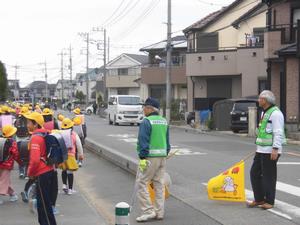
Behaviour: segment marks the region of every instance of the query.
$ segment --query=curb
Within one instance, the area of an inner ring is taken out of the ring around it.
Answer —
[[[98,143],[88,138],[85,141],[85,148],[93,152],[99,156],[109,161],[119,167],[136,176],[138,161],[129,157],[128,156],[117,151],[107,146]]]

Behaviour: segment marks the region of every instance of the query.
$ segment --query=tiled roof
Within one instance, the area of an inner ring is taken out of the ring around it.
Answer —
[[[173,37],[171,40],[172,42],[173,48],[187,48],[187,44],[186,37],[184,35],[180,35],[180,36]],[[163,40],[163,41],[158,42],[154,44],[141,48],[140,51],[146,51],[158,49],[163,49],[165,48],[167,44],[167,40]]]
[[[200,29],[202,28],[212,21],[219,15],[223,12],[226,7],[221,8],[223,9],[214,12],[206,16],[200,20],[196,22],[190,26],[184,29],[183,32],[185,33],[192,29],[196,29],[194,28]]]

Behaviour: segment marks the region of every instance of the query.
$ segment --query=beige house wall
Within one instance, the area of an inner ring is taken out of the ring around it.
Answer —
[[[247,0],[245,0],[240,4],[232,9],[228,12],[220,19],[203,31],[204,33],[209,32],[214,32],[219,29],[229,26],[231,27],[229,27],[220,31],[219,32],[219,46],[220,48],[237,46],[238,38],[238,31],[230,25],[237,19],[241,16],[247,12],[260,2],[259,1]]]
[[[286,63],[286,82],[287,80],[286,88],[287,92],[286,93],[286,100],[287,98],[286,105],[286,118],[287,122],[294,122],[299,121],[299,63],[299,59],[295,58],[287,58]]]
[[[239,29],[238,28],[237,46],[242,46],[246,44],[245,34],[253,34],[253,28],[262,28],[266,27],[266,13],[262,13],[258,15],[249,19],[246,21],[241,23]]]
[[[109,88],[115,87],[117,88],[134,87],[139,87],[138,84],[139,83],[134,82],[138,77],[134,75],[130,75],[118,76],[116,75],[114,76],[110,75],[112,76],[107,76],[106,82],[106,86]]]

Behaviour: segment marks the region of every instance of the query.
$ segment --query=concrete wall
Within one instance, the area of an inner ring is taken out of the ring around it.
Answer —
[[[299,122],[299,68],[300,60],[296,58],[287,58],[286,63],[286,80],[287,82],[286,87],[287,91],[286,96],[287,102],[286,100],[287,107],[286,114],[286,118],[287,122]],[[296,116],[296,120],[294,119]]]
[[[186,59],[187,57],[187,63],[186,72],[187,76],[212,76],[233,74],[237,74],[237,69],[236,71],[237,65],[236,50],[232,51],[224,51],[208,53],[197,53],[187,54]],[[213,55],[215,58],[213,61],[211,58]],[[199,61],[199,57],[201,57],[201,61]],[[227,60],[224,59],[224,57],[227,57]]]
[[[267,64],[263,59],[264,52],[263,48],[242,48],[237,51],[237,72],[242,75],[242,95],[240,95],[244,97],[246,96],[257,95],[258,93],[258,79],[259,77],[263,77],[267,78]],[[256,56],[253,55],[255,52]]]
[[[233,78],[232,79],[232,98],[240,98],[242,95],[242,84],[241,80],[242,81],[241,77],[235,77]]]
[[[130,75],[125,75],[123,76],[107,76],[106,82],[106,86],[110,88],[114,87],[115,88],[120,87],[118,88],[127,87],[138,87],[138,83],[133,81],[138,78],[138,76]]]
[[[148,84],[165,84],[166,82],[166,68],[164,67],[143,67],[142,70],[141,79],[141,83]],[[173,66],[171,72],[171,83],[174,84],[186,84],[186,65],[182,65],[184,66]]]

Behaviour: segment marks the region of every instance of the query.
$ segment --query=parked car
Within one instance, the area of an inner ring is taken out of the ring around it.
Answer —
[[[239,101],[235,101],[232,110],[230,114],[231,116],[231,130],[235,133],[237,133],[243,130],[248,130],[248,108],[251,107],[258,107],[258,101],[256,100],[241,100]]]

